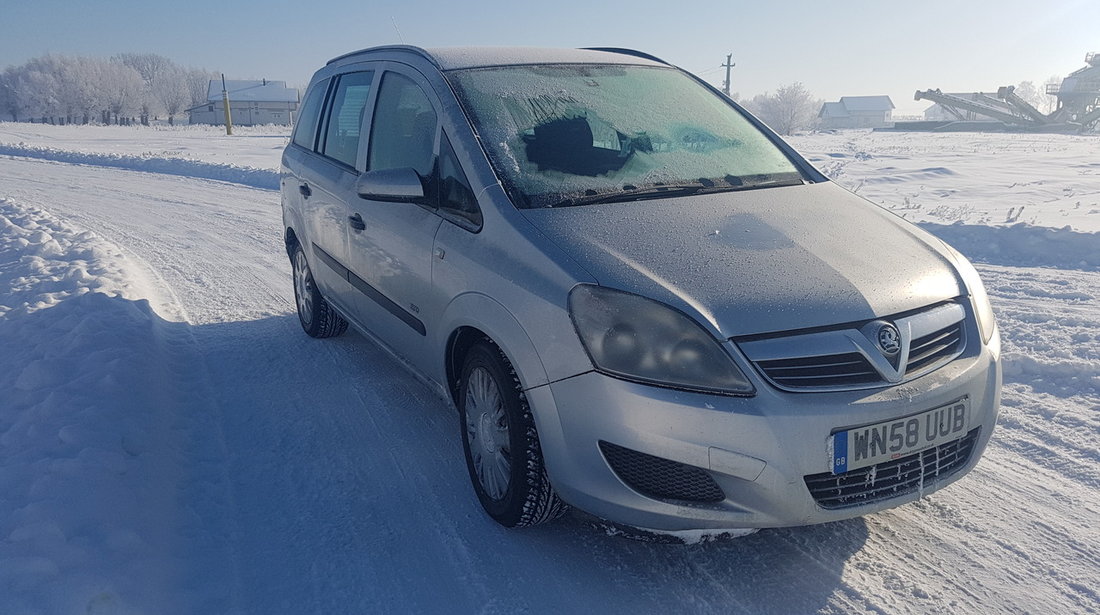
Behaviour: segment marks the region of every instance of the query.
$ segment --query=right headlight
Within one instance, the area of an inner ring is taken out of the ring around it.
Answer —
[[[569,303],[570,314],[581,341],[597,368],[606,373],[627,379],[676,388],[739,395],[752,395],[754,388],[728,354],[712,336],[688,316],[666,305],[637,295],[592,285],[578,285],[570,292]]]
[[[988,344],[993,335],[996,328],[994,314],[983,284],[977,271],[969,261],[959,252],[944,242],[945,247],[955,256],[956,266],[970,296],[972,304],[979,326],[983,343]]]

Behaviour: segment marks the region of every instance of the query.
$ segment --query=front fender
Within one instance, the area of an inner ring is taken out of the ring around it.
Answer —
[[[436,353],[439,362],[435,367],[435,373],[444,375],[440,382],[447,382],[447,346],[452,335],[462,327],[472,327],[481,331],[495,342],[510,360],[524,390],[549,383],[546,369],[530,337],[522,325],[501,303],[481,293],[468,292],[455,297],[444,309],[438,330],[444,336],[439,342],[444,351]]]

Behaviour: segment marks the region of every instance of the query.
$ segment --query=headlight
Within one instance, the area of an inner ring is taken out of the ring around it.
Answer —
[[[945,243],[944,244],[955,258],[958,271],[963,280],[970,297],[980,330],[983,343],[989,343],[996,328],[994,314],[983,284],[978,273],[971,263],[960,253]]]
[[[713,337],[689,317],[668,306],[640,296],[592,285],[577,285],[569,295],[570,314],[582,342],[593,362],[601,371],[628,379],[664,386],[729,394],[750,395],[755,389],[725,351]]]

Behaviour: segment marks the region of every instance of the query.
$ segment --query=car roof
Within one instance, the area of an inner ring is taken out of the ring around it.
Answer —
[[[646,53],[623,48],[592,48],[580,49],[524,47],[455,47],[423,48],[406,45],[392,45],[368,48],[342,55],[329,61],[328,65],[362,55],[401,53],[409,53],[426,59],[443,71],[493,66],[544,64],[622,64],[668,66],[666,62]]]

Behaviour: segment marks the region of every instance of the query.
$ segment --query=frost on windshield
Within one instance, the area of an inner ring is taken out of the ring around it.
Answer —
[[[453,79],[499,174],[523,207],[547,206],[568,195],[599,194],[625,189],[721,179],[736,185],[745,177],[798,174],[785,155],[731,106],[675,69],[626,66],[557,65],[506,67],[457,71]]]

